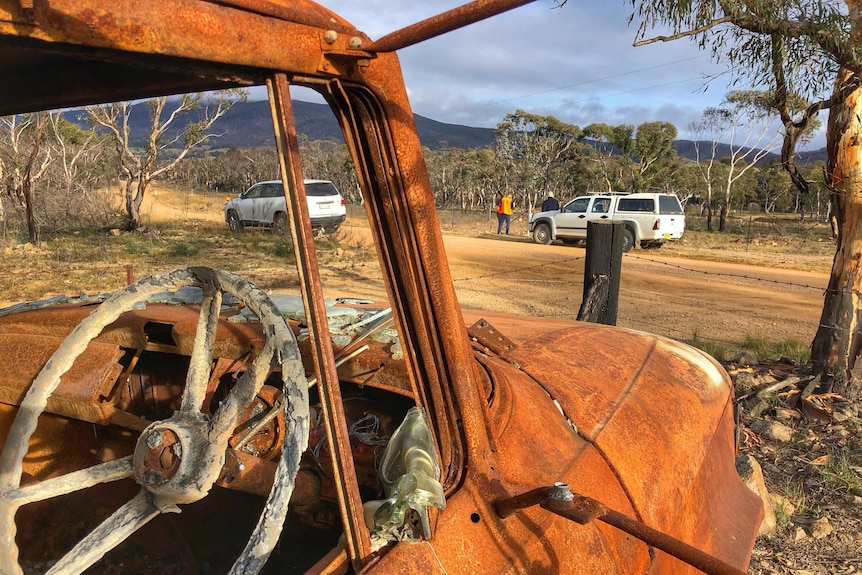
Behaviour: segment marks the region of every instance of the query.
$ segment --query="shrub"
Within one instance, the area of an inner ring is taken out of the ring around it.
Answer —
[[[192,257],[198,255],[200,251],[200,247],[196,242],[192,241],[181,240],[172,244],[170,248],[170,255],[177,257]]]

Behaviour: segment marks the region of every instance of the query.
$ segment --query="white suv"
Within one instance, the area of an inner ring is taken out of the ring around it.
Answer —
[[[608,194],[577,197],[556,210],[534,214],[530,221],[530,231],[535,243],[548,244],[557,238],[567,243],[585,239],[587,234],[587,222],[597,220],[614,220],[623,222],[623,251],[627,252],[637,246],[646,247],[659,247],[666,241],[681,238],[685,228],[685,214],[677,196],[672,194],[652,193],[634,193],[630,194]]]
[[[236,232],[240,231],[246,226],[257,226],[272,227],[277,234],[284,234],[287,222],[286,206],[283,188],[280,179],[256,183],[238,197],[227,201],[224,207],[224,217],[231,231]],[[331,232],[336,230],[346,218],[346,206],[343,198],[332,182],[324,180],[304,180],[308,206],[312,228]]]

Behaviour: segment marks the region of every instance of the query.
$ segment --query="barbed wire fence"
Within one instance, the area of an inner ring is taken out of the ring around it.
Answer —
[[[626,253],[626,257],[695,274],[783,286],[791,288],[817,290],[824,294],[828,291],[827,287],[802,283],[759,277],[742,273],[734,273],[710,271]],[[585,259],[585,256],[577,256],[533,265],[507,269],[452,279],[455,283],[489,279],[495,277],[510,276],[526,272],[531,272],[544,268],[564,265]],[[693,334],[685,332],[674,326],[650,321],[639,320],[631,317],[622,317],[625,323],[640,325],[652,331],[659,330],[663,333],[676,334],[678,339],[691,339]],[[573,279],[523,278],[509,278],[512,282],[535,283],[557,283],[583,286],[583,278]],[[740,341],[732,341],[725,339],[694,334],[696,339],[717,344],[739,345]],[[533,313],[538,317],[575,319],[578,314],[556,312],[552,314]],[[667,293],[663,293],[663,297],[678,300],[700,300],[691,296]],[[630,293],[654,293],[649,291],[630,288],[622,288],[623,291]],[[773,315],[754,312],[755,316],[764,319],[780,319]]]

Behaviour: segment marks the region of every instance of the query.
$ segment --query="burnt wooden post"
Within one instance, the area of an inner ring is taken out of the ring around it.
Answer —
[[[577,318],[578,320],[615,326],[617,317],[624,227],[622,222],[610,220],[588,222],[587,229],[586,255],[584,273],[583,301]]]

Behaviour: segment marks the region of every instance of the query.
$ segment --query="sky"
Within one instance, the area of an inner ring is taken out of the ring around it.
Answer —
[[[667,121],[676,125],[679,139],[694,139],[689,127],[707,107],[719,105],[729,89],[731,75],[723,64],[712,62],[708,52],[699,51],[695,44],[685,39],[635,48],[631,45],[637,32],[636,24],[629,24],[630,3],[623,0],[570,0],[561,8],[552,0],[538,0],[534,3],[398,51],[413,112],[441,122],[494,129],[506,114],[521,109],[538,115],[551,115],[563,121],[583,127],[591,123],[630,124],[635,126],[648,121]],[[323,5],[338,13],[374,39],[420,20],[463,4],[467,0],[437,0],[428,3],[411,0],[318,0]],[[822,130],[805,149],[816,149],[825,145]]]

